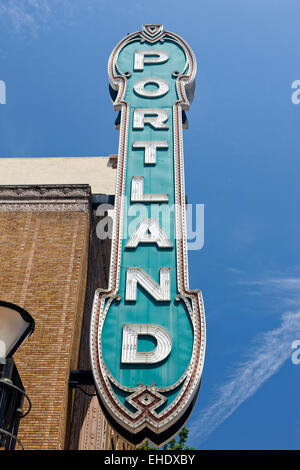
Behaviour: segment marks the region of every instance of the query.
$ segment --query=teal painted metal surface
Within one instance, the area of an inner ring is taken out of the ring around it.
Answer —
[[[115,109],[121,111],[120,140],[118,160],[118,173],[109,290],[96,292],[91,325],[91,356],[94,375],[102,403],[113,419],[120,426],[124,436],[136,443],[146,438],[156,443],[166,440],[169,428],[174,433],[176,422],[180,423],[193,403],[199,389],[204,358],[205,338],[204,311],[200,292],[188,290],[188,284],[184,210],[184,191],[181,112],[189,107],[196,66],[192,50],[176,35],[163,31],[160,25],[146,25],[141,32],[134,33],[120,42],[111,55],[109,65],[110,84],[116,90]],[[154,334],[137,336],[137,346],[126,342],[126,325],[153,325],[161,332],[166,331],[171,339],[171,350],[167,355],[162,352],[157,360],[150,362],[127,359],[128,349],[136,357],[136,353],[146,353],[159,350],[158,337]],[[131,288],[127,275],[133,268],[137,268],[148,275],[163,290],[160,284],[160,268],[167,268],[170,285],[170,299],[161,297],[157,300],[152,287],[137,280],[136,298],[127,301],[127,289]],[[147,219],[155,220],[163,230],[170,246],[159,246],[158,241],[147,243],[140,240],[134,248],[126,246],[133,238],[136,228]],[[134,177],[143,177],[144,184],[143,193],[153,195],[149,202],[134,201],[131,194]],[[140,142],[164,142],[163,146],[156,148],[156,162],[151,164],[145,162],[145,148],[138,148],[133,144]],[[137,126],[134,122],[135,112],[150,108],[150,123],[143,119],[143,125]],[[151,117],[158,117],[157,110],[163,110],[167,115],[162,129],[157,127]],[[142,50],[142,67],[137,66],[135,60]],[[149,91],[158,94],[165,86],[163,96],[145,96]],[[165,194],[169,196],[163,203],[160,196]],[[146,85],[138,87],[142,79],[146,79]]]

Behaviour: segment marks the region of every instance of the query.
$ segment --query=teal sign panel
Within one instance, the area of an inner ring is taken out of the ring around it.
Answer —
[[[201,291],[189,289],[187,260],[182,130],[186,123],[184,111],[188,110],[193,97],[196,63],[192,50],[178,35],[164,30],[162,25],[144,25],[142,31],[127,35],[116,47],[110,57],[108,66],[110,87],[115,109],[120,113],[120,133],[109,286],[107,290],[98,289],[95,294],[91,323],[90,345],[92,368],[100,402],[113,427],[126,439],[137,445],[147,440],[159,446],[177,433],[187,419],[195,402],[201,381],[205,350],[205,318]]]

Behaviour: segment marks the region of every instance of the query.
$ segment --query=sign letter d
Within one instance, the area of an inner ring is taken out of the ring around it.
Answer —
[[[172,347],[172,341],[170,336],[166,329],[161,326],[150,324],[125,324],[123,327],[122,352],[122,357],[121,362],[124,364],[154,364],[162,361],[170,354]],[[156,340],[157,344],[154,350],[147,352],[138,352],[138,335],[151,336]]]

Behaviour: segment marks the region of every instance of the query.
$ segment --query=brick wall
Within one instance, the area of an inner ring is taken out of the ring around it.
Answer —
[[[107,421],[99,405],[97,396],[90,396],[83,393],[82,390],[76,390],[74,396],[72,420],[69,435],[69,441],[68,448],[82,450],[101,450],[105,449],[130,450],[133,446],[120,437],[111,427]],[[103,240],[99,240],[96,235],[96,226],[100,219],[94,212],[91,214],[90,233],[90,242],[87,285],[83,320],[82,327],[80,349],[78,365],[79,369],[91,369],[90,361],[89,342],[90,319],[94,295],[97,288],[107,288],[108,283],[111,242],[109,238]],[[92,395],[96,389],[92,386],[83,386],[80,388]]]
[[[90,209],[89,202],[90,189],[88,185],[71,186],[0,187],[0,299],[15,303],[23,307],[34,317],[36,324],[34,333],[20,348],[14,357],[25,388],[32,402],[32,410],[21,422],[18,436],[26,449],[64,449],[71,403],[68,386],[69,372],[70,368],[77,368],[78,354],[85,295],[89,240]]]

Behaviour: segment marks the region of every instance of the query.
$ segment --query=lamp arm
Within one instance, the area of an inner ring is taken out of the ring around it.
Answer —
[[[13,388],[23,394],[26,399],[27,399],[29,407],[26,413],[22,414],[21,419],[28,415],[31,410],[32,406],[31,400],[24,390],[10,382],[9,380],[5,379],[0,379],[0,385],[1,383],[3,384],[12,388]]]
[[[13,439],[21,446],[22,450],[25,450],[23,445],[20,439],[19,440],[16,436],[9,432],[1,428],[0,429],[0,434],[4,434],[12,438]]]

